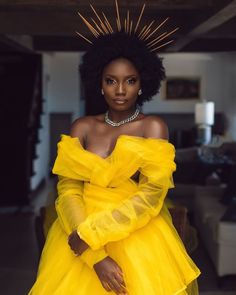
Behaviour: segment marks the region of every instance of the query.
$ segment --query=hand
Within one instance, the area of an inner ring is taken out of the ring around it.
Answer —
[[[69,235],[68,239],[68,243],[71,249],[75,254],[76,255],[81,255],[88,247],[89,249],[89,245],[81,239],[76,231],[74,231]]]
[[[117,263],[111,258],[108,256],[93,266],[95,271],[105,290],[109,292],[113,291],[117,294],[122,295],[122,294],[126,295],[128,294],[125,287],[125,283],[123,278],[123,274],[121,269]]]

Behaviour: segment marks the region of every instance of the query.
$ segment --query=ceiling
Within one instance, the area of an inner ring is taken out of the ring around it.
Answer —
[[[94,15],[87,0],[78,1],[74,0],[0,0],[0,52],[19,51],[85,51],[88,45],[84,40],[76,35],[75,31],[78,31],[91,40],[91,34],[77,14],[78,10],[87,19]],[[147,0],[145,9],[140,26],[155,20],[153,28],[163,21],[167,17],[171,18],[163,25],[162,30],[170,31],[176,27],[180,28],[174,35],[174,42],[159,51],[166,52],[201,52],[232,51],[236,51],[236,0]],[[124,1],[120,0],[119,3],[121,18],[123,19],[129,9],[131,17],[136,23],[144,2],[140,0]],[[94,1],[91,2],[98,12],[104,12],[110,21],[111,25],[115,23],[116,10],[114,0]]]

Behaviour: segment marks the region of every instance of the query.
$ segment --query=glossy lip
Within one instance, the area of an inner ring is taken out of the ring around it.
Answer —
[[[123,104],[127,102],[127,100],[125,99],[121,99],[117,98],[112,100],[114,101],[112,102],[119,104]]]

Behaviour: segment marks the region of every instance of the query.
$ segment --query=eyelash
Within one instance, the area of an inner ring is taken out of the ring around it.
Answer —
[[[105,80],[108,85],[111,85],[115,83],[115,80],[108,78],[105,79]],[[129,79],[127,81],[129,85],[132,85],[136,83],[137,79],[133,78]]]
[[[108,78],[105,79],[105,80],[108,85],[114,84],[115,82],[115,80]]]
[[[137,80],[138,79],[132,78],[128,80],[128,84],[135,84]]]

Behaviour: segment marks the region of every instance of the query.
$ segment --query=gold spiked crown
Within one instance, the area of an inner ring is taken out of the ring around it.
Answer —
[[[136,35],[139,39],[143,41],[147,47],[151,52],[156,52],[161,48],[173,42],[174,39],[167,41],[166,37],[167,38],[178,30],[179,28],[177,27],[172,30],[168,32],[158,33],[162,27],[167,21],[170,18],[168,17],[163,21],[156,26],[153,26],[155,22],[154,20],[147,24],[142,27],[143,28],[139,27],[145,8],[146,4],[143,4],[142,8],[136,23],[130,18],[130,13],[128,9],[126,15],[123,22],[121,19],[119,9],[118,2],[119,1],[115,0],[116,12],[116,28],[114,29],[106,16],[103,11],[100,16],[95,9],[90,3],[90,6],[96,18],[96,21],[92,16],[89,22],[79,11],[78,14],[90,31],[92,33],[93,37],[98,38],[103,35],[108,35],[117,32],[123,31],[127,34],[132,35]],[[93,42],[77,31],[75,32],[86,41],[91,44],[93,44]]]

